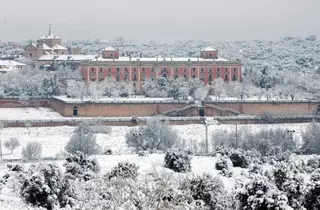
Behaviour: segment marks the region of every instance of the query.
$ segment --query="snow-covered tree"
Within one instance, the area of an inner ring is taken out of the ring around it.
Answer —
[[[199,100],[204,100],[207,96],[209,91],[209,87],[201,87],[197,89],[196,88],[194,95],[194,99]]]
[[[303,144],[301,150],[306,154],[320,154],[320,124],[316,122],[312,122],[307,128],[306,131],[302,134]]]
[[[13,153],[13,150],[20,146],[20,143],[18,139],[14,137],[13,137],[8,140],[4,142],[4,146],[9,150],[10,150],[11,154]]]
[[[151,150],[153,149],[165,151],[173,146],[178,139],[178,133],[171,128],[167,121],[163,121],[160,119],[152,118],[147,121],[147,125],[143,127],[142,126],[137,129],[133,128],[126,135],[126,142],[130,148],[131,147],[136,148],[137,151],[142,150]]]
[[[99,154],[100,150],[100,146],[97,144],[96,140],[96,136],[92,130],[89,124],[85,123],[81,123],[75,130],[72,136],[65,146],[66,151],[70,153],[75,154],[78,152],[81,152],[87,155]]]
[[[101,82],[90,82],[88,85],[88,94],[93,100],[97,100],[101,98],[103,96],[105,87],[105,83]]]
[[[22,155],[23,159],[28,160],[35,160],[40,159],[42,151],[42,146],[39,142],[35,141],[31,141],[33,142],[28,142],[26,146],[22,150]]]
[[[87,84],[84,84],[86,83],[82,81],[70,80],[72,81],[68,81],[66,92],[67,92],[67,95],[73,98],[81,98],[82,101],[87,94],[88,90]]]
[[[216,97],[216,99],[220,99],[222,95],[225,95],[226,93],[226,84],[221,78],[217,78],[219,79],[214,80],[212,86],[214,94]]]

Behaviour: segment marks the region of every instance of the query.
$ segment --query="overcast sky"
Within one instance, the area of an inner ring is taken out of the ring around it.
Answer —
[[[52,24],[54,34],[62,37],[66,40],[87,39],[113,39],[118,36],[122,36],[126,39],[131,39],[141,41],[155,40],[160,41],[185,40],[192,39],[216,41],[217,40],[241,40],[264,39],[272,40],[281,38],[285,36],[305,36],[309,34],[316,34],[320,39],[320,0],[156,0],[48,0],[0,0],[0,40],[34,40],[48,33],[48,24]]]

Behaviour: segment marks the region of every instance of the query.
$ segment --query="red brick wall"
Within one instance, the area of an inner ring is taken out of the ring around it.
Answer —
[[[266,112],[270,112],[279,115],[309,115],[313,113],[313,112],[317,107],[320,103],[315,103],[317,102],[311,103],[306,102],[302,103],[298,102],[293,103],[287,102],[280,103],[262,102],[253,103],[247,102],[242,102],[240,103],[218,103],[217,105],[222,108],[229,108],[240,112],[244,114],[256,115],[260,115]]]

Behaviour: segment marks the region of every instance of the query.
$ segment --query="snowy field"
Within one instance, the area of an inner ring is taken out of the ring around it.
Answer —
[[[215,169],[216,157],[192,157],[191,162],[191,171],[183,174],[175,173],[171,170],[164,167],[164,154],[154,154],[143,157],[139,157],[138,155],[126,155],[96,156],[102,171],[98,172],[101,176],[105,174],[110,171],[112,167],[116,166],[120,162],[127,161],[135,164],[139,167],[138,171],[139,177],[138,175],[137,179],[142,181],[147,175],[153,172],[168,173],[175,177],[175,179],[179,179],[179,176],[199,175],[199,176],[205,173],[213,176],[217,176],[220,171]],[[35,209],[30,206],[26,205],[13,191],[8,188],[4,187],[0,192],[0,210],[26,209]],[[220,176],[224,184],[226,190],[230,190],[234,187],[235,183],[234,177],[243,178],[241,174],[242,170],[247,171],[247,169],[237,168],[232,168],[233,175],[235,176],[230,178]],[[42,163],[53,162],[58,164],[63,169],[63,161],[46,161]],[[1,169],[5,169],[5,164],[0,164]]]
[[[13,151],[12,156],[9,151],[4,148],[4,159],[17,159],[21,158],[21,148],[25,146],[28,141],[37,141],[41,143],[43,147],[42,157],[55,157],[60,152],[64,150],[64,147],[74,131],[75,127],[65,126],[61,126],[59,127],[42,127],[20,128],[5,128],[0,131],[0,135],[3,142],[13,137],[17,137],[19,139],[21,146]],[[112,132],[109,134],[97,134],[97,142],[101,145],[103,149],[108,148],[112,149],[115,154],[127,154],[131,152],[127,147],[125,141],[125,134],[133,127],[123,126],[112,126]],[[174,129],[178,132],[180,138],[186,140],[187,145],[191,148],[195,149],[205,142],[205,125],[193,124],[191,125],[172,125]],[[238,130],[239,134],[249,131],[257,131],[264,128],[280,128],[292,130],[295,130],[294,138],[298,140],[301,138],[301,134],[309,123],[303,123],[301,124],[279,124],[261,125],[257,124],[247,125],[238,125]],[[210,125],[208,128],[208,133],[209,143],[215,140],[211,137],[215,131],[222,130],[228,132],[235,131],[236,127],[235,125]]]

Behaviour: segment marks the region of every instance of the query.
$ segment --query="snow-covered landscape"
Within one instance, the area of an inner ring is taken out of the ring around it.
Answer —
[[[19,149],[15,150],[13,155],[10,155],[10,151],[4,150],[4,159],[21,159],[21,148],[31,141],[39,141],[43,146],[43,157],[49,157],[54,158],[60,152],[64,150],[64,147],[74,131],[75,127],[65,126],[60,126],[58,127],[41,127],[19,128],[4,128],[1,132],[2,139],[5,140],[15,137],[19,139],[21,143],[21,147]],[[111,148],[118,155],[130,153],[125,142],[125,134],[133,127],[123,126],[111,126],[112,132],[109,134],[97,134],[97,142],[104,148]],[[172,128],[178,132],[181,139],[185,139],[188,143],[188,147],[193,147],[193,142],[197,145],[203,144],[205,140],[205,126],[199,124],[195,125],[191,124],[192,125],[173,125]],[[303,123],[301,124],[281,124],[259,125],[237,125],[239,133],[247,131],[257,131],[263,129],[280,128],[285,129],[296,130],[294,137],[301,142],[301,133],[305,131],[307,123]],[[213,141],[212,137],[215,131],[235,131],[235,125],[210,125],[208,128],[208,137]]]
[[[300,146],[303,142],[303,134],[311,123],[303,123],[299,124],[266,124],[238,125],[234,124],[224,125],[209,125],[208,129],[209,153],[213,155],[205,155],[206,126],[200,124],[180,125],[173,125],[169,127],[176,132],[180,141],[172,145],[178,149],[183,145],[183,149],[191,152],[190,170],[188,170],[184,173],[177,173],[166,167],[164,161],[166,155],[162,152],[156,152],[160,154],[146,154],[141,155],[136,153],[135,148],[129,147],[126,140],[126,136],[133,127],[123,126],[112,126],[107,133],[95,133],[96,142],[103,151],[111,150],[113,154],[105,155],[99,154],[93,156],[99,164],[100,170],[95,174],[96,178],[90,181],[93,185],[105,175],[112,173],[113,168],[122,163],[129,163],[137,167],[137,177],[132,179],[141,187],[146,180],[157,185],[158,181],[153,180],[153,178],[167,180],[169,185],[165,189],[167,194],[172,189],[178,189],[180,185],[180,181],[185,181],[198,177],[202,177],[210,183],[212,178],[205,178],[202,174],[207,174],[211,177],[218,179],[226,196],[223,200],[226,209],[230,208],[233,193],[235,189],[239,189],[239,183],[248,183],[252,180],[252,176],[262,176],[263,173],[271,173],[279,167],[276,163],[272,162],[275,157],[270,156],[271,160],[264,160],[266,163],[259,163],[259,157],[247,167],[232,167],[232,162],[222,162],[226,160],[226,156],[218,152],[214,146],[215,142],[221,137],[221,131],[227,141],[236,130],[238,135],[239,139],[247,133],[258,133],[264,130],[280,129],[295,131],[292,137]],[[14,182],[18,180],[16,177],[18,172],[11,171],[6,168],[6,164],[15,165],[17,164],[22,165],[27,169],[32,164],[39,164],[44,166],[47,164],[54,164],[63,171],[66,157],[66,146],[74,134],[78,132],[76,127],[64,126],[56,127],[32,127],[4,128],[0,130],[1,140],[4,142],[12,138],[17,138],[21,144],[13,150],[12,155],[10,150],[3,148],[3,160],[5,161],[0,163],[0,178],[5,184],[0,186],[0,209],[11,209],[15,208],[24,209],[31,209],[30,205],[26,205],[19,195],[19,190],[17,191],[18,184]],[[61,116],[45,108],[5,108],[0,110],[1,115],[3,119],[18,120],[17,116],[21,115],[19,119],[27,120],[36,119],[55,119]],[[27,143],[38,142],[42,147],[41,157],[44,160],[22,162],[19,160],[24,159],[22,149],[27,147]],[[118,199],[124,199],[117,204],[119,208],[132,208],[132,200],[120,191],[113,196],[125,196]],[[93,199],[91,203],[71,205],[76,208],[94,208],[90,205],[94,205],[99,209],[108,208],[102,204],[94,203],[99,200]],[[310,157],[300,157],[295,155],[290,158],[290,164],[301,164],[301,160],[307,161]],[[84,186],[85,182],[80,180],[80,185],[79,192],[83,193],[88,189]],[[182,201],[178,206],[188,206],[187,209],[193,209],[195,204],[191,203],[187,204]],[[163,201],[160,205],[167,209],[172,203]],[[310,177],[305,172],[301,172],[305,178],[305,182],[309,182]],[[216,166],[220,164],[227,164],[225,170],[221,170]],[[124,187],[135,187],[125,181],[122,185]],[[147,202],[140,205],[152,205]],[[207,204],[202,204],[204,209]],[[9,178],[5,178],[9,173]],[[159,190],[157,187],[152,189]],[[76,196],[82,196],[81,193]],[[238,191],[236,195],[240,195]]]
[[[232,0],[228,1],[208,0],[192,1],[179,0],[145,1],[115,1],[55,0],[48,2],[38,0],[26,1],[1,0],[0,9],[0,210],[238,210],[320,210],[320,23],[320,0],[295,1],[291,0]]]

